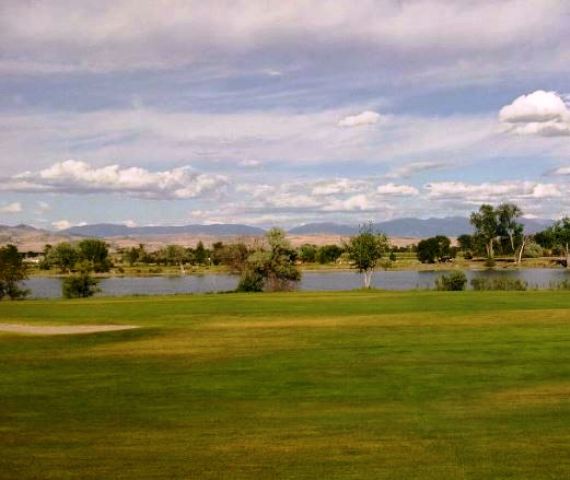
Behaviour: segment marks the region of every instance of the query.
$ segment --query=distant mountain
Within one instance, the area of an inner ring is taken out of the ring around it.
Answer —
[[[0,245],[13,244],[23,251],[34,251],[41,252],[46,244],[54,244],[65,241],[70,241],[74,239],[72,236],[57,232],[53,232],[36,228],[28,225],[18,225],[14,226],[0,225]]]
[[[323,222],[325,223],[310,223],[298,226],[288,230],[288,234],[299,235],[312,235],[316,234],[339,235],[352,235],[358,232],[358,227],[353,225],[330,223]]]
[[[555,221],[551,219],[523,219],[522,222],[525,227],[525,233],[530,234],[536,233],[545,229],[551,226]]]
[[[155,226],[129,227],[125,225],[115,224],[94,224],[92,225],[76,226],[63,231],[67,234],[88,237],[106,237],[129,236],[160,235],[178,235],[182,234],[195,235],[222,236],[238,236],[242,235],[252,236],[261,235],[265,233],[263,229],[246,225],[236,224],[221,224],[199,225],[173,226]]]
[[[424,238],[439,235],[444,235],[453,237],[472,232],[472,228],[467,217],[446,217],[425,219],[411,218],[403,218],[391,220],[374,224],[375,229],[390,236]],[[330,223],[310,223],[290,229],[288,234],[305,235],[327,234],[332,235],[352,235],[358,232],[358,225],[353,225]],[[526,233],[535,233],[544,229],[552,224],[553,220],[541,219],[523,219]]]

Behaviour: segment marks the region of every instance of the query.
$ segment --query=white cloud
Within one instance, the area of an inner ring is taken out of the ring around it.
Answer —
[[[238,165],[243,167],[252,168],[256,167],[261,166],[262,163],[258,160],[252,159],[247,159],[245,160],[241,160],[238,164]]]
[[[407,185],[398,185],[391,183],[387,183],[389,184],[379,185],[376,190],[379,194],[383,195],[392,196],[415,196],[419,195],[419,190],[413,186]]]
[[[44,213],[50,210],[51,210],[51,208],[50,204],[44,201],[39,201],[37,202],[38,210],[37,208],[38,213]]]
[[[194,172],[190,167],[183,167],[165,171],[153,172],[137,167],[122,168],[118,165],[112,165],[96,168],[83,161],[69,160],[51,165],[45,169],[35,172],[26,172],[0,180],[0,190],[9,191],[39,191],[82,194],[91,193],[118,193],[140,198],[159,199],[184,199],[195,198],[207,193],[214,192],[227,184],[227,179],[219,175],[212,175]]]
[[[552,91],[538,90],[530,94],[520,96],[509,105],[502,108],[499,113],[499,119],[508,131],[522,135],[535,135],[547,137],[570,135],[570,110],[560,94]]]
[[[363,191],[367,187],[369,186],[369,182],[361,180],[344,178],[340,179],[329,180],[316,182],[312,188],[311,195],[323,196],[354,193]]]
[[[363,194],[358,194],[345,199],[336,199],[331,201],[325,205],[322,209],[324,211],[366,211],[372,209],[372,204],[370,200],[367,196]]]
[[[385,175],[385,178],[407,178],[421,172],[443,168],[449,165],[445,162],[427,161],[422,161],[418,162],[412,162],[412,163],[394,168]]]
[[[72,227],[73,225],[72,223],[67,220],[60,220],[58,221],[53,221],[51,225],[57,230],[64,230]]]
[[[479,184],[470,184],[462,182],[436,182],[425,185],[425,188],[428,192],[428,198],[436,200],[441,200],[460,199],[469,202],[475,203],[504,201],[515,201],[519,199],[542,199],[557,198],[561,196],[560,186],[553,184],[547,184],[525,181],[507,181],[503,182],[493,183],[486,182]]]
[[[356,127],[360,126],[376,124],[380,120],[381,116],[377,112],[369,111],[365,111],[359,114],[345,117],[338,121],[337,125],[341,127]]]
[[[563,166],[550,171],[546,173],[547,175],[558,176],[570,176],[570,166]]]
[[[445,57],[472,52],[497,52],[519,50],[521,45],[558,47],[565,24],[565,3],[558,0],[506,0],[499,2],[456,2],[445,0],[414,0],[403,2],[396,0],[336,0],[333,6],[327,0],[313,0],[284,2],[222,1],[214,8],[211,3],[198,0],[169,0],[167,9],[162,1],[146,0],[58,0],[47,2],[26,2],[15,0],[4,0],[0,17],[0,41],[6,52],[10,52],[3,65],[5,70],[39,72],[84,70],[89,71],[162,68],[191,64],[200,65],[214,57],[225,62],[258,56],[265,60],[272,53],[295,50],[297,55],[332,63],[344,57],[354,62],[360,55],[363,65],[368,65],[372,53],[390,51],[417,55],[423,62],[441,63]],[[285,62],[272,61],[263,68],[268,72],[280,72]],[[338,55],[338,45],[351,46],[350,55]],[[438,62],[425,53],[438,52]]]
[[[1,206],[0,207],[0,213],[9,214],[21,213],[23,210],[22,204],[18,202],[15,202]]]

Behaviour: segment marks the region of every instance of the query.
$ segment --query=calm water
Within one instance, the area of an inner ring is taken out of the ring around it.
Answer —
[[[214,274],[210,275],[195,275],[168,277],[120,277],[103,279],[99,285],[102,291],[99,295],[111,296],[217,292],[233,290],[237,286],[238,277],[227,275]],[[436,278],[446,272],[424,271],[383,271],[375,273],[372,284],[376,288],[390,290],[403,290],[432,288]],[[520,270],[504,271],[500,270],[470,271],[465,272],[469,280],[475,277],[506,277],[520,279],[528,282],[530,287],[546,288],[552,283],[570,279],[570,273],[562,269],[526,269]],[[353,272],[305,272],[298,288],[305,291],[333,291],[361,288],[361,276]],[[31,291],[31,298],[61,298],[61,280],[52,278],[32,278],[25,283]]]

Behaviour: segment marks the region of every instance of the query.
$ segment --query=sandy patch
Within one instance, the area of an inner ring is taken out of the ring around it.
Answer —
[[[125,325],[89,325],[67,326],[39,326],[19,324],[0,323],[0,332],[37,335],[59,335],[82,334],[126,330],[137,328],[137,326]]]

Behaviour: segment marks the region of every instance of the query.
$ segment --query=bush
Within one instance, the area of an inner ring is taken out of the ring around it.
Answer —
[[[99,281],[86,272],[85,272],[68,277],[63,280],[62,287],[62,293],[64,297],[68,299],[75,298],[84,298],[91,297],[100,290],[97,287]]]
[[[435,284],[436,290],[443,291],[461,291],[465,289],[467,282],[467,278],[464,272],[460,271],[455,271],[447,275],[443,275],[436,279]]]
[[[264,277],[260,274],[254,271],[245,271],[242,275],[240,279],[239,283],[236,289],[237,292],[259,292],[263,291],[264,285]]]
[[[492,279],[488,278],[473,278],[471,281],[471,285],[474,290],[483,291],[497,290],[500,291],[526,291],[528,288],[528,283],[519,279],[505,278],[496,278]]]
[[[529,243],[529,244],[525,246],[524,250],[523,255],[526,258],[539,258],[543,256],[544,254],[544,250],[541,246],[536,243]]]
[[[570,289],[570,280],[567,279],[559,282],[551,282],[550,285],[550,289],[553,290],[562,290],[569,291]]]
[[[488,268],[494,268],[496,264],[495,260],[492,258],[487,258],[484,265]]]

